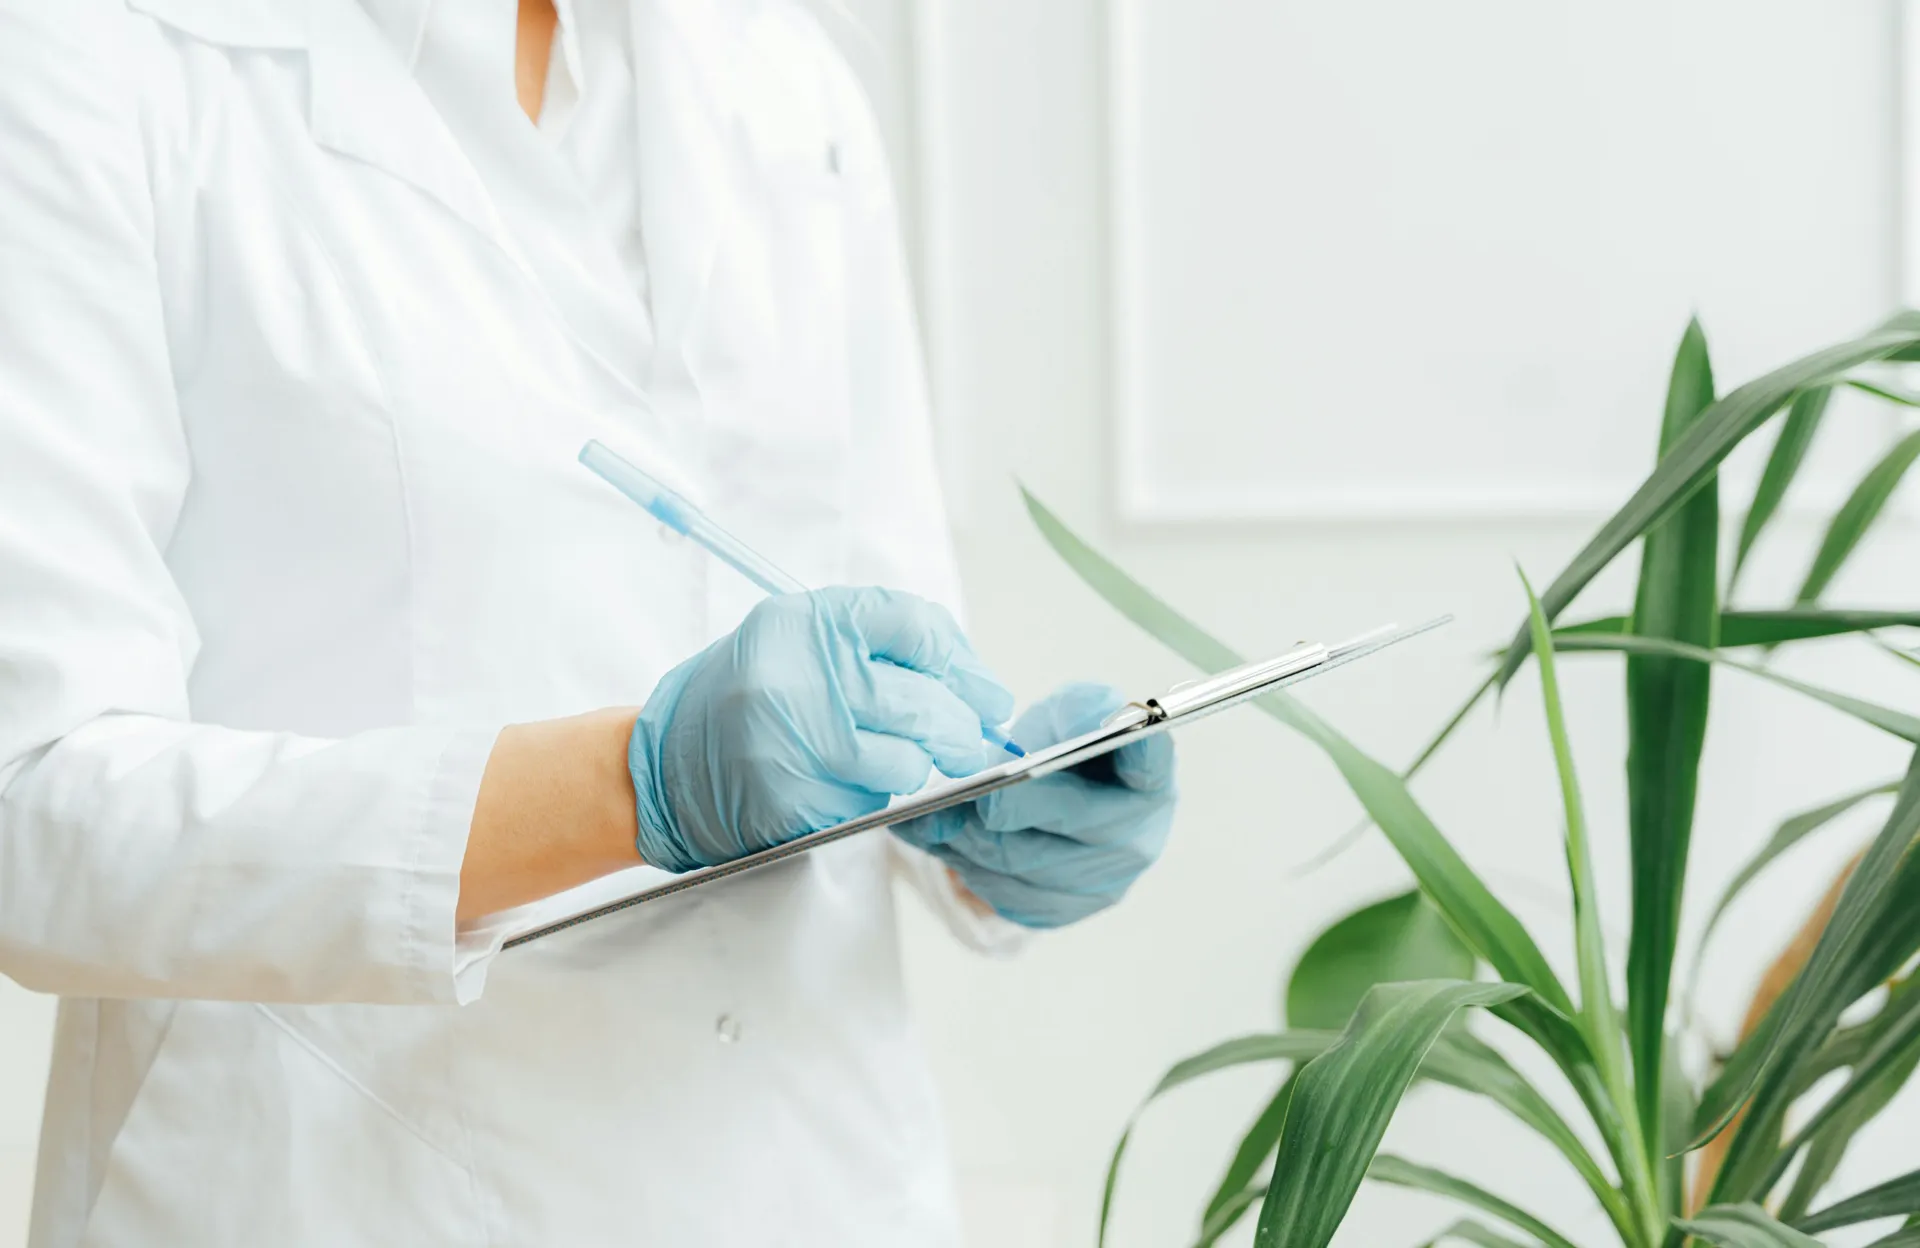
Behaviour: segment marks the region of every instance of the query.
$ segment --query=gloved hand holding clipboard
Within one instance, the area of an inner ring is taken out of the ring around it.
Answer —
[[[788,859],[846,838],[942,811],[1116,751],[1131,741],[1184,726],[1258,696],[1332,670],[1447,622],[1448,616],[1405,629],[1389,625],[1337,644],[1305,643],[1275,658],[1252,662],[1127,704],[1094,730],[1022,756],[1005,738],[991,738],[1013,757],[970,776],[937,784],[871,813],[720,864],[688,871],[629,895],[616,897],[511,936],[502,947],[512,948],[637,905],[678,894]],[[588,444],[580,459],[664,523],[695,540],[771,593],[794,592],[805,588],[702,515],[697,508],[597,442]]]

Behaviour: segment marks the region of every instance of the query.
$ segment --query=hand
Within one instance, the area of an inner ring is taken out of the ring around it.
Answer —
[[[894,795],[917,791],[935,766],[950,777],[970,774],[992,761],[982,722],[1002,723],[1013,707],[1012,695],[989,674],[947,610],[912,595],[880,589],[832,588],[771,598],[756,606],[739,628],[667,674],[634,724],[628,754],[638,813],[637,847],[643,862],[674,872],[722,863],[879,809]]]
[[[968,889],[1005,918],[1030,928],[1066,926],[1114,904],[1158,857],[1169,835],[1175,802],[1174,755],[1171,737],[1164,733],[1135,742],[1072,769],[1010,787],[963,806],[925,816],[896,827],[897,836],[945,861]],[[1025,712],[1012,729],[1013,738],[1031,752],[1090,731],[1125,703],[1118,691],[1100,684],[1069,684]]]

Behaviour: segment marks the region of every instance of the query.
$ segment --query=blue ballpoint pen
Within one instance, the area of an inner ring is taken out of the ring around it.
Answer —
[[[698,507],[598,441],[589,439],[577,456],[580,462],[673,531],[688,537],[769,594],[804,593],[807,587],[711,520]],[[1015,757],[1024,757],[1026,752],[995,726],[982,723],[982,737]]]

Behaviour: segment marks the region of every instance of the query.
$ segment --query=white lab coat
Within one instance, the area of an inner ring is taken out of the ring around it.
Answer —
[[[870,114],[821,32],[788,0],[635,0],[642,203],[656,348],[643,353],[535,240],[511,234],[385,32],[350,0],[0,0],[0,971],[62,1000],[32,1228],[35,1245],[947,1245],[957,1239],[936,1106],[902,996],[888,878],[889,838],[872,837],[497,956],[456,944],[456,880],[481,769],[501,724],[644,700],[656,677],[737,620],[755,593],[658,528],[573,462],[594,436],[669,475],[809,582],[887,582],[951,601],[956,593],[888,184]]]

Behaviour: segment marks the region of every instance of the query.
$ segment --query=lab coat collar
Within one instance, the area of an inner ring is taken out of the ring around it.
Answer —
[[[679,368],[682,381],[696,389],[691,348],[723,239],[744,227],[741,198],[751,158],[737,118],[738,100],[749,90],[734,59],[746,10],[702,0],[634,0],[631,5],[643,229],[655,326],[655,368]],[[317,143],[417,187],[525,266],[478,175],[409,71],[432,0],[127,0],[130,6],[201,39],[226,46],[305,50],[311,65],[310,128]]]
[[[315,141],[341,154],[355,158],[417,186],[510,253],[513,249],[479,177],[400,56],[357,5],[323,1],[310,4],[310,54],[313,76],[310,123]],[[417,32],[409,45],[417,49]]]
[[[303,50],[310,62],[309,126],[315,141],[334,152],[370,165],[419,189],[511,254],[512,248],[478,176],[409,72],[408,60],[415,49],[430,0],[356,0],[283,0],[269,4],[253,0],[126,0],[131,7],[208,42],[231,47]]]
[[[361,5],[386,37],[411,72],[417,58],[432,0],[358,0]]]

